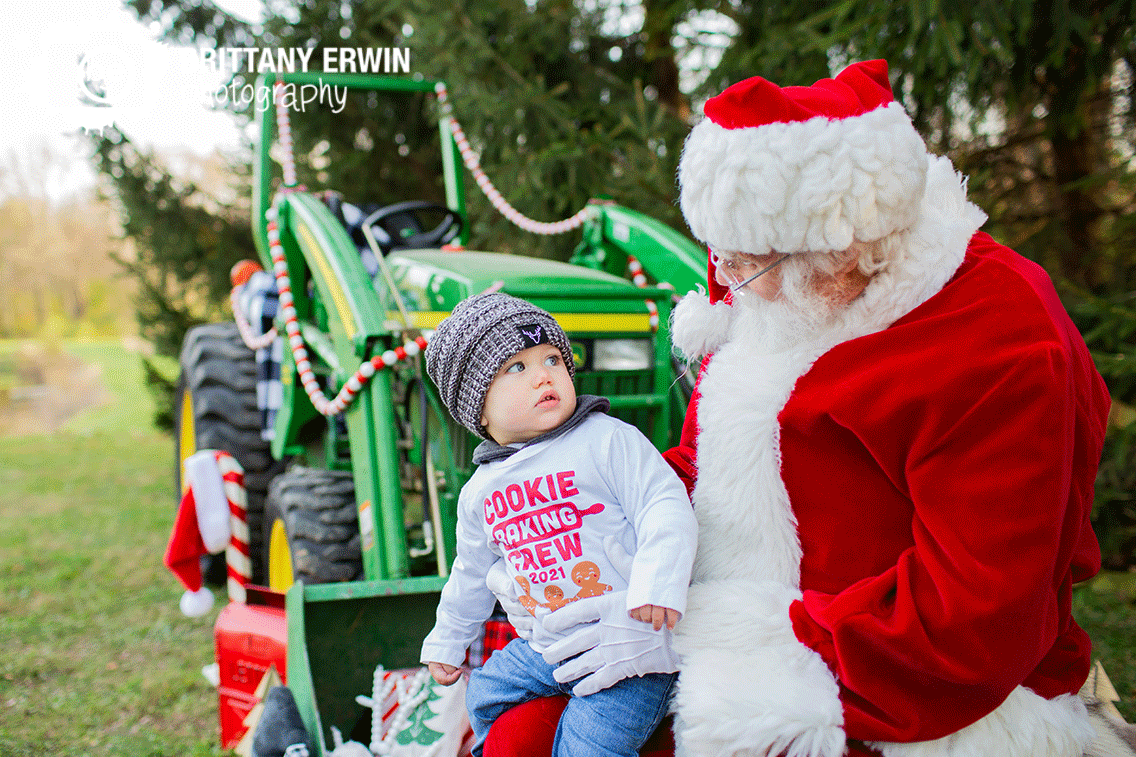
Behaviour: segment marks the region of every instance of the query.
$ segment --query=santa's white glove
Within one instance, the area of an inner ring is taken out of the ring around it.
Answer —
[[[495,596],[505,612],[511,625],[523,639],[543,648],[554,642],[556,637],[549,635],[541,624],[537,620],[521,603],[518,598],[521,592],[519,584],[510,576],[503,559],[499,559],[491,566],[486,576],[486,585]],[[536,610],[538,617],[546,617],[549,611],[539,606]]]
[[[651,624],[629,618],[626,606],[626,592],[622,591],[580,600],[559,609],[543,620],[544,629],[554,634],[581,623],[586,623],[571,635],[549,646],[542,654],[546,662],[552,665],[568,659],[554,671],[554,678],[561,683],[581,679],[573,688],[573,695],[585,696],[607,688],[624,678],[656,673],[670,673],[678,671],[678,658],[672,649],[672,633],[665,626],[657,632]]]
[[[554,671],[555,679],[564,683],[586,675],[573,689],[574,695],[583,696],[605,689],[624,678],[652,673],[671,673],[677,670],[677,657],[672,648],[672,634],[665,626],[656,632],[651,624],[631,619],[626,606],[626,591],[578,600],[547,616],[543,621],[543,628],[552,635],[583,623],[572,635],[554,643],[542,654],[551,665],[579,654],[579,656]],[[604,538],[604,550],[611,564],[625,580],[631,575],[633,558],[615,537],[610,535]]]

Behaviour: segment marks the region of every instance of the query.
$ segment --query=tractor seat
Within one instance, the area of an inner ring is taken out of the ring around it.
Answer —
[[[394,250],[438,247],[451,241],[461,233],[464,220],[460,214],[444,205],[422,201],[408,201],[385,206],[373,203],[356,205],[348,202],[337,192],[325,191],[319,197],[349,233],[372,277],[377,273],[378,263],[364,233],[365,225],[369,228],[379,249],[384,256]],[[424,223],[424,219],[431,220],[438,217],[442,219],[435,224]]]

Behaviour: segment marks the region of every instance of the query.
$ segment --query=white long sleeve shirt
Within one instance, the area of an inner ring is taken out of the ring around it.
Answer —
[[[485,583],[486,572],[501,558],[518,585],[516,594],[534,615],[538,605],[553,611],[574,600],[627,589],[627,610],[651,604],[684,612],[697,540],[697,525],[684,485],[651,444],[635,427],[597,411],[560,437],[524,447],[510,457],[481,465],[462,489],[458,500],[457,555],[440,600],[435,627],[424,641],[421,660],[461,665],[466,650],[493,609],[496,598]],[[602,542],[611,534],[633,558],[630,577],[623,577],[610,562]]]

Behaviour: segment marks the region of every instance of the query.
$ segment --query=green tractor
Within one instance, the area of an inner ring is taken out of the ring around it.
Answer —
[[[179,464],[198,449],[221,449],[233,455],[245,470],[253,583],[287,594],[287,683],[321,755],[331,742],[330,726],[355,717],[355,696],[369,690],[377,663],[391,669],[417,665],[418,647],[433,623],[436,603],[454,557],[457,495],[472,472],[471,455],[478,440],[446,413],[415,349],[461,299],[492,288],[523,298],[553,313],[570,338],[577,366],[576,391],[610,397],[613,414],[639,427],[661,451],[676,443],[692,383],[672,355],[667,324],[672,300],[705,279],[705,253],[676,231],[631,209],[596,201],[583,212],[583,235],[570,263],[465,249],[468,225],[456,124],[445,115],[439,121],[446,204],[406,200],[364,213],[353,205],[354,228],[337,197],[293,190],[272,197],[273,165],[268,155],[277,130],[270,113],[258,113],[260,135],[253,196],[253,223],[260,261],[268,272],[285,270],[295,323],[293,332],[254,352],[235,323],[201,325],[188,332],[181,355],[176,441]],[[436,92],[436,81],[295,72],[277,75],[283,84],[316,84],[410,94]],[[367,364],[378,367],[345,404],[322,409],[311,388],[333,398]],[[629,265],[674,288],[638,286],[624,277]],[[283,307],[274,320],[281,335],[287,326]],[[271,74],[258,86],[274,86]]]

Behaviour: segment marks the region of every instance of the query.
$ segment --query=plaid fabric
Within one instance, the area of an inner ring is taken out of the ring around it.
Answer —
[[[504,647],[518,635],[503,613],[496,613],[485,622],[482,633],[470,646],[467,660],[470,667],[479,667],[485,663],[493,652]]]
[[[483,640],[484,657],[482,664],[495,651],[503,648],[514,639],[519,637],[517,633],[506,618],[492,618],[486,622]]]
[[[283,357],[284,341],[279,335],[270,346],[256,351],[257,375],[257,403],[261,418],[261,432],[263,440],[270,441],[274,438],[274,425],[277,412],[282,404],[282,386],[280,380],[280,370]],[[238,295],[238,302],[254,334],[261,335],[272,329],[279,305],[275,277],[264,270],[253,274]]]

